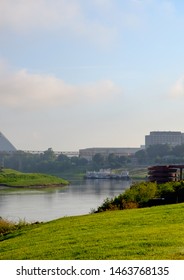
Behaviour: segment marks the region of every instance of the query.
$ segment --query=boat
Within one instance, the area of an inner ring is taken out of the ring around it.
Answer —
[[[128,180],[130,179],[129,174],[129,172],[127,171],[123,171],[120,173],[116,173],[114,172],[110,169],[101,169],[98,171],[87,171],[84,177],[86,179],[115,179]]]

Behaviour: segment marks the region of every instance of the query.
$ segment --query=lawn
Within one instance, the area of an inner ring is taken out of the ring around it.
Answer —
[[[139,260],[150,259],[159,260],[163,259],[168,260],[184,259],[184,204],[160,206],[149,208],[134,209],[118,211],[111,211],[95,214],[72,217],[67,217],[56,220],[50,222],[26,226],[5,236],[3,241],[0,242],[0,259],[17,259],[58,260],[86,260],[99,260],[124,260]]]
[[[67,181],[63,179],[58,177],[45,174],[35,173],[25,173],[19,172],[15,170],[9,169],[2,169],[0,173],[0,185],[3,185],[11,187],[22,187],[41,186],[61,185],[67,185],[68,183]]]

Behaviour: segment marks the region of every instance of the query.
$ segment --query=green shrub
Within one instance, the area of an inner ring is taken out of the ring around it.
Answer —
[[[139,183],[136,183],[131,186],[130,189],[126,190],[124,194],[123,195],[123,199],[127,202],[132,202],[136,203],[139,207],[143,206],[151,199],[155,197],[157,189],[157,184],[152,182],[143,182]]]
[[[157,184],[155,183],[149,182],[140,182],[142,183],[138,183],[134,184],[127,190],[123,193],[115,197],[110,199],[108,198],[104,200],[103,204],[99,207],[98,206],[97,212],[99,212],[111,210],[120,210],[134,208],[142,207],[146,206],[150,199],[154,198],[156,194],[157,190]]]
[[[163,184],[159,184],[157,188],[157,196],[160,197],[164,198],[167,204],[172,203],[184,202],[184,181],[179,181],[181,182],[168,182]]]
[[[109,199],[109,198],[105,199],[102,205],[98,207],[97,212],[112,210],[119,210],[135,208],[146,207],[156,205],[179,203],[184,202],[184,180],[179,182],[169,182],[161,184],[157,184],[156,182],[142,182],[133,184],[132,186],[123,193],[113,198]]]
[[[159,197],[164,197],[170,194],[173,194],[174,192],[174,183],[172,182],[168,182],[163,184],[158,184],[157,189],[157,193],[155,194]]]

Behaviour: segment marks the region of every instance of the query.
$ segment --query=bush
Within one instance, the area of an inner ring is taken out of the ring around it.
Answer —
[[[123,209],[132,209],[140,207],[139,206],[137,202],[131,202],[133,201],[128,202],[125,200],[123,200]]]
[[[106,198],[101,206],[98,207],[97,212],[101,212],[111,210],[116,210],[118,209],[116,205],[114,204],[114,200],[109,198]]]
[[[99,207],[96,212],[99,212],[111,210],[119,210],[136,208],[153,206],[160,205],[177,203],[184,202],[184,180],[179,182],[169,182],[161,184],[157,184],[156,182],[143,182],[134,184],[128,189],[123,193],[119,195],[114,198],[104,200],[103,204]]]
[[[16,227],[15,223],[12,222],[4,219],[0,218],[0,235],[3,235],[12,231],[16,229]]]
[[[28,223],[24,220],[22,220],[20,219],[18,223],[12,222],[14,221],[9,221],[0,217],[0,237],[2,237],[1,240],[3,240],[3,236],[5,236],[5,235],[13,232],[17,230],[19,230],[30,224]]]
[[[125,193],[123,193],[119,195],[114,198],[108,199],[110,198],[105,199],[102,205],[98,208],[96,212],[99,212],[113,210],[119,210],[135,208],[146,206],[149,200],[155,197],[156,191],[157,191],[157,187],[156,183],[151,183],[141,182],[143,183],[138,183],[131,186],[130,189],[126,190]]]
[[[157,189],[157,185],[156,183],[148,182],[143,182],[139,183],[136,183],[131,186],[130,189],[126,190],[124,194],[123,195],[123,199],[127,202],[132,202],[137,204],[139,206],[137,207],[142,207],[146,205],[150,199],[154,198],[156,194]]]

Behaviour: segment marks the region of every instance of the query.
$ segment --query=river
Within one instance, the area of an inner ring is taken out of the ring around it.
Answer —
[[[112,180],[82,180],[73,182],[67,187],[43,189],[25,189],[0,188],[0,216],[9,220],[15,221],[24,220],[28,222],[35,222],[37,221],[42,222],[48,221],[62,217],[89,214],[94,209],[95,209],[103,203],[104,199],[113,197],[125,191],[130,185],[130,181]]]

